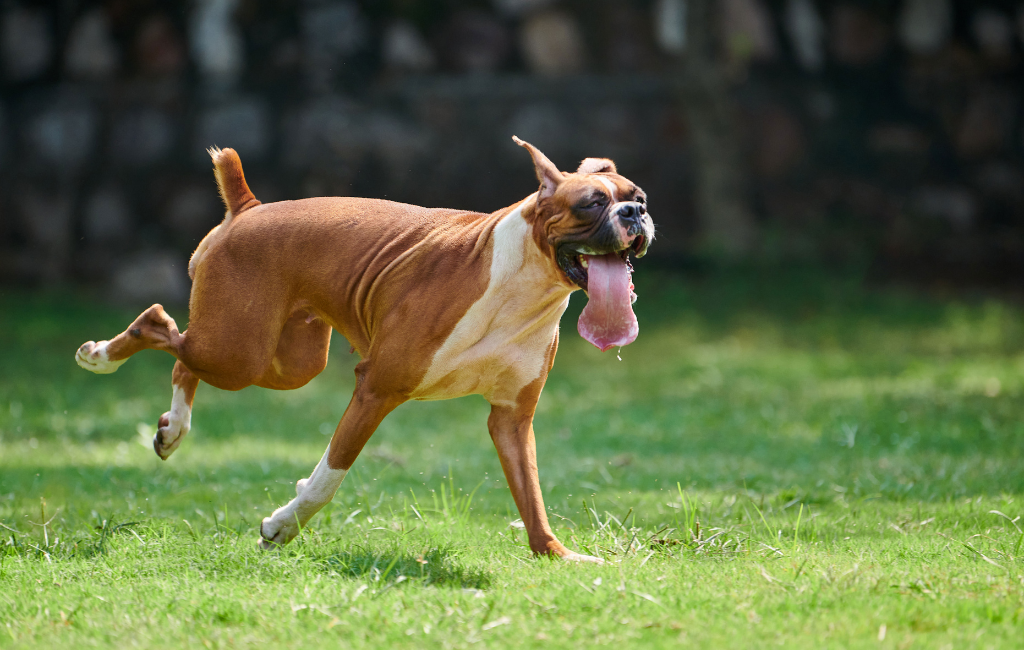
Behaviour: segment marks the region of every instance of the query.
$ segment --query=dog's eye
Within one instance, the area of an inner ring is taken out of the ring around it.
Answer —
[[[577,209],[584,210],[588,210],[603,206],[605,202],[604,198],[599,198],[581,206]]]

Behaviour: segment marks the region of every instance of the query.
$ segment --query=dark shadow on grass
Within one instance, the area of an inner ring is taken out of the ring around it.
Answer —
[[[563,474],[563,491],[573,493],[585,482],[611,490],[624,488],[656,491],[666,484],[711,488],[732,485],[768,494],[778,490],[797,490],[806,500],[817,494],[831,502],[833,483],[852,488],[859,480],[864,494],[879,494],[889,500],[953,498],[1024,491],[1024,472],[1016,427],[1011,425],[1013,397],[987,398],[988,411],[968,400],[968,405],[954,411],[939,409],[918,418],[915,430],[930,431],[930,436],[895,437],[896,415],[908,402],[876,405],[859,431],[853,449],[838,444],[834,426],[821,425],[828,432],[816,441],[765,436],[767,425],[759,425],[747,434],[728,434],[731,426],[711,423],[684,436],[648,438],[610,433],[567,441],[550,437],[539,444],[544,469],[590,459]],[[198,507],[212,512],[210,504],[233,504],[231,493],[249,495],[240,499],[264,509],[246,512],[257,518],[247,524],[255,527],[260,517],[293,496],[294,480],[304,475],[316,461],[311,455],[308,464],[270,458],[260,461],[227,461],[209,466],[177,465],[173,461],[151,467],[83,464],[5,466],[0,473],[0,494],[37,501],[40,496],[83,517],[96,508],[121,509],[126,493],[133,492],[140,503],[152,496],[159,504],[158,512],[185,506],[187,513]],[[424,489],[423,478],[413,470],[400,468],[385,472],[370,456],[359,460],[358,471],[382,480],[378,485],[391,496]],[[649,461],[665,458],[688,459],[687,467],[666,475],[644,470]],[[607,466],[608,484],[598,472],[599,463],[627,452],[629,468]],[[972,424],[971,417],[988,412],[999,416],[997,432]],[[625,420],[644,417],[637,408],[621,408]],[[253,499],[269,487],[270,501]],[[507,493],[501,491],[499,510],[508,505]],[[949,425],[956,424],[973,435],[960,434]],[[582,423],[597,430],[600,424]],[[350,480],[346,492],[356,489]],[[247,438],[237,437],[240,446]]]
[[[8,540],[0,548],[0,558],[10,556],[50,563],[54,561],[66,561],[78,559],[92,559],[105,554],[113,537],[128,534],[142,523],[138,521],[119,522],[112,516],[108,519],[103,519],[100,525],[94,526],[94,535],[83,529],[58,531],[57,527],[51,528],[52,532],[45,542],[35,535],[4,525]]]
[[[400,576],[419,581],[421,585],[442,587],[470,589],[486,589],[493,583],[490,573],[481,569],[463,566],[452,547],[446,546],[428,548],[421,553],[414,553],[398,548],[376,551],[372,549],[358,546],[340,552],[319,554],[314,552],[309,556],[327,573],[334,573],[347,577],[360,578],[364,577],[375,578],[379,576],[381,583],[393,582]]]

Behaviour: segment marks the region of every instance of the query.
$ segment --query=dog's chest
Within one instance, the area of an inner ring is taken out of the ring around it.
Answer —
[[[495,226],[489,284],[484,293],[458,322],[448,337],[434,355],[426,373],[411,398],[424,400],[445,399],[472,394],[481,394],[493,403],[513,403],[521,388],[541,376],[562,314],[567,306],[569,293],[565,289],[553,287],[542,258],[529,239],[529,227],[517,209]]]

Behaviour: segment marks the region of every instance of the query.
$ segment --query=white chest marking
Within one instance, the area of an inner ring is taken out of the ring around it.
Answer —
[[[552,282],[546,262],[531,240],[530,227],[523,217],[521,206],[501,219],[492,233],[492,254],[489,282],[484,294],[471,306],[436,353],[422,381],[412,395],[413,399],[444,399],[471,394],[481,394],[493,403],[513,403],[520,389],[540,376],[561,315],[568,303],[569,291]]]

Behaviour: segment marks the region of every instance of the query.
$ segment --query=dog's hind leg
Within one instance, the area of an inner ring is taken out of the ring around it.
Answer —
[[[154,450],[164,461],[170,456],[190,429],[192,404],[199,380],[180,359],[186,336],[178,331],[175,321],[164,311],[161,305],[156,304],[145,311],[122,333],[108,341],[88,342],[82,345],[76,353],[76,361],[82,367],[95,373],[106,374],[112,373],[132,355],[144,349],[158,349],[166,351],[178,358],[172,372],[172,400],[171,409],[159,418],[157,431],[153,440]]]
[[[185,336],[179,332],[175,322],[164,310],[161,305],[155,304],[145,311],[123,332],[109,341],[87,342],[76,351],[76,361],[81,367],[98,374],[106,374],[113,373],[132,355],[144,349],[158,349],[166,351],[178,358]]]
[[[159,418],[157,431],[153,439],[154,450],[161,459],[166,460],[177,448],[190,429],[192,405],[199,380],[180,360],[175,363],[172,373],[172,398],[171,409]]]
[[[366,361],[356,365],[357,382],[354,394],[324,455],[310,476],[296,482],[296,497],[263,520],[260,529],[260,548],[269,549],[288,543],[295,537],[303,526],[324,506],[332,500],[346,474],[367,441],[387,414],[404,400],[388,394],[378,394],[369,387],[363,372]]]

